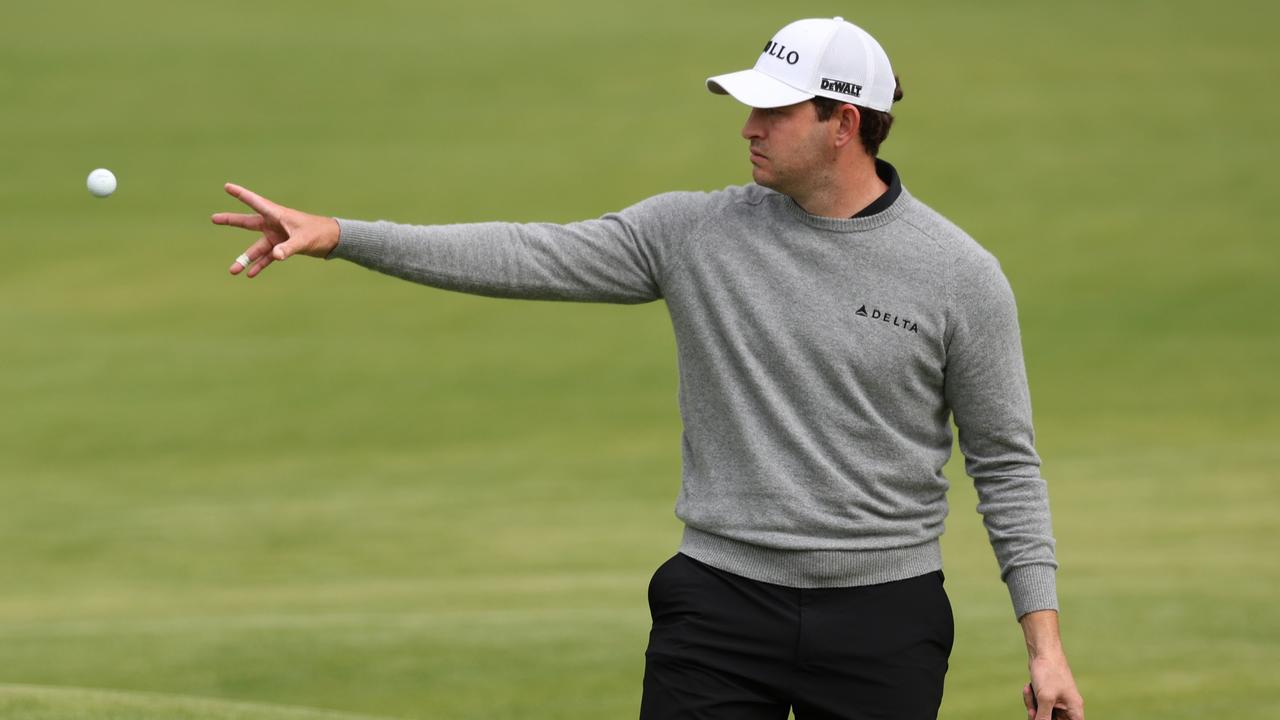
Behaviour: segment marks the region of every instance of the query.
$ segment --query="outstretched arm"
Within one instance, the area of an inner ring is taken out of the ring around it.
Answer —
[[[691,192],[663,193],[599,218],[564,224],[495,222],[435,225],[411,225],[384,221],[370,222],[310,215],[278,205],[240,186],[228,184],[226,191],[257,212],[253,214],[217,213],[212,222],[256,231],[262,235],[230,269],[233,275],[248,267],[248,277],[254,277],[271,264],[298,253],[319,257],[344,259],[370,269],[437,288],[497,297],[620,303],[645,303],[662,297],[663,269],[678,246],[706,216],[714,194]]]

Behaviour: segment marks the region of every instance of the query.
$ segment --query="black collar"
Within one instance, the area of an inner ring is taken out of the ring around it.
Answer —
[[[878,177],[889,186],[876,200],[851,217],[858,218],[868,217],[883,211],[892,205],[902,193],[902,186],[898,173],[894,167],[887,162],[877,158],[875,162],[875,167]]]

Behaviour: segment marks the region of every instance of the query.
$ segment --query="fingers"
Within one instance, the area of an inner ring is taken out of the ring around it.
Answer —
[[[236,275],[247,268],[251,267],[255,262],[265,256],[269,256],[271,248],[271,244],[266,237],[261,237],[252,245],[244,251],[243,255],[230,265],[229,271],[232,275]],[[255,276],[257,272],[250,272],[249,277]],[[242,262],[240,261],[247,258],[248,262]]]
[[[274,203],[245,188],[232,183],[226,183],[224,187],[226,192],[264,216],[278,216],[280,207]]]
[[[286,209],[243,187],[232,183],[225,183],[225,191],[254,210],[258,214],[232,213],[216,213],[210,218],[214,224],[225,225],[261,232],[265,234],[230,265],[229,271],[233,276],[244,272],[249,279],[255,277],[274,261],[282,260],[294,252],[292,247],[283,247],[283,243],[277,246],[279,250],[273,251],[273,245],[267,236],[278,235],[288,236],[288,231],[281,225]]]
[[[1084,711],[1084,699],[1077,693],[1072,693],[1073,697],[1069,696],[1059,703],[1054,715],[1055,718],[1063,718],[1063,720],[1084,720],[1085,716]]]
[[[214,224],[232,226],[255,231],[262,231],[265,225],[265,220],[261,215],[251,214],[227,213],[223,212],[212,215],[211,219]]]
[[[1028,720],[1034,720],[1036,707],[1034,694],[1030,682],[1022,688],[1022,694],[1027,713]]]
[[[233,276],[243,272],[251,278],[259,274],[272,262],[280,262],[295,254],[323,256],[336,246],[340,238],[340,227],[335,219],[310,215],[278,205],[239,185],[226,183],[225,191],[259,213],[217,213],[211,216],[213,224],[233,226],[260,232],[263,236],[229,267],[229,271]]]
[[[247,278],[254,278],[259,274],[274,261],[270,253],[263,255],[252,263],[247,273]]]
[[[1035,707],[1035,711],[1034,720],[1053,720],[1055,703],[1051,698],[1039,697],[1034,697]]]

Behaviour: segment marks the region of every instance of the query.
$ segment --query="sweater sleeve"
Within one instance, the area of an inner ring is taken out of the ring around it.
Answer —
[[[564,224],[493,222],[439,225],[409,225],[383,221],[369,222],[339,218],[340,242],[326,259],[341,258],[382,273],[438,288],[493,297],[635,304],[661,299],[664,270],[676,245],[700,219],[712,194],[691,192],[663,193],[601,218]]]
[[[1017,617],[1036,610],[1057,609],[1055,543],[1052,533],[1046,482],[1039,473],[1040,459],[1034,447],[1031,406],[1014,294],[996,258],[984,251],[959,260],[953,267],[952,312],[946,339],[945,395],[955,419],[967,474],[973,479],[979,499],[978,506]]]

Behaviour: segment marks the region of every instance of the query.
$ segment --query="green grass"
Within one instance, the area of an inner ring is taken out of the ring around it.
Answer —
[[[78,688],[54,688],[34,686],[0,685],[0,716],[8,718],[19,717],[30,720],[376,720],[372,716],[338,713],[302,708],[233,702],[148,693],[126,693]]]
[[[1280,622],[1276,614],[1280,435],[1280,254],[1273,158],[1280,156],[1280,104],[1267,89],[1280,68],[1272,36],[1280,11],[1267,2],[904,3],[862,9],[815,3],[429,4],[385,1],[365,3],[30,3],[7,8],[0,35],[0,497],[0,684],[0,717],[33,720],[91,717],[306,718],[286,705],[404,718],[610,718],[636,715],[646,633],[645,582],[679,542],[672,510],[680,469],[674,345],[664,307],[526,303],[454,295],[381,277],[347,264],[295,259],[250,282],[225,270],[252,237],[207,224],[209,213],[234,207],[220,186],[233,179],[291,206],[352,217],[440,223],[490,219],[563,221],[599,215],[665,189],[719,187],[748,180],[738,105],[701,89],[706,75],[745,67],[766,35],[794,17],[842,13],[876,33],[894,59],[907,94],[884,152],[911,189],[997,253],[1018,296],[1040,453],[1053,498],[1065,642],[1093,718],[1275,718]],[[957,457],[945,554],[958,629],[943,718],[1019,717],[1026,657]],[[89,197],[83,178],[99,165],[115,170],[121,187],[108,201]]]

